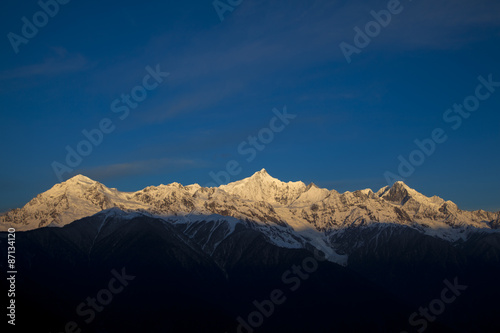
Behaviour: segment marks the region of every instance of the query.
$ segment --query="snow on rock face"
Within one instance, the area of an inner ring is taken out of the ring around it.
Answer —
[[[62,226],[82,217],[89,216],[108,208],[114,207],[129,208],[136,209],[140,207],[125,194],[114,189],[110,189],[99,183],[94,181],[87,177],[78,175],[62,183],[54,185],[51,189],[38,195],[24,206],[22,209],[16,209],[9,212],[0,218],[1,225],[5,227],[14,227],[18,230],[29,230],[50,225],[53,226]]]
[[[161,214],[170,214],[174,215],[179,214],[186,214],[190,212],[195,208],[190,191],[178,183],[174,183],[169,185],[161,185],[157,187],[151,186],[144,189],[133,194],[132,197],[136,200],[151,208],[149,209],[152,213]]]
[[[73,221],[113,207],[128,211],[141,211],[160,216],[190,215],[195,214],[209,215],[214,214],[231,217],[244,221],[251,221],[276,230],[293,230],[303,233],[327,233],[354,226],[369,225],[375,223],[392,223],[419,228],[442,238],[451,239],[449,233],[458,228],[498,228],[498,214],[482,211],[461,211],[452,201],[445,201],[438,197],[426,197],[402,182],[396,182],[392,187],[386,186],[375,193],[369,189],[342,193],[332,190],[322,189],[313,184],[307,185],[300,181],[286,183],[270,176],[264,168],[250,177],[215,188],[203,188],[197,184],[184,186],[176,182],[168,185],[151,186],[136,192],[128,193],[108,188],[102,184],[82,175],[76,176],[62,183],[54,185],[51,189],[38,195],[22,208],[13,210],[0,216],[0,230],[7,230],[10,226],[22,231],[47,226],[63,226]]]
[[[284,183],[277,179],[270,176],[265,169],[263,169],[248,178],[225,185],[221,185],[219,188],[232,195],[238,196],[244,200],[255,201],[263,201],[277,205],[288,205],[298,197],[306,189],[306,185],[302,181]]]
[[[410,191],[411,189],[402,182],[398,181],[399,182],[395,182],[393,186],[387,189],[387,190],[381,197],[385,199],[386,200],[397,203],[402,205],[411,198]]]
[[[296,207],[301,206],[309,206],[313,203],[321,201],[331,194],[327,189],[322,189],[318,187],[313,183],[310,183],[298,197],[297,199],[292,202],[292,206]]]
[[[492,221],[491,223],[491,227],[494,229],[500,229],[500,212],[498,212],[498,216],[497,216],[496,220]]]

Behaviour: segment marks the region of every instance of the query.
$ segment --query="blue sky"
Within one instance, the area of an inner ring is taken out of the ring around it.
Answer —
[[[53,161],[65,164],[67,145],[74,149],[85,138],[81,131],[98,128],[102,119],[109,119],[114,127],[73,170],[62,175],[63,180],[80,172],[111,187],[133,192],[147,186],[174,182],[207,184],[214,181],[209,174],[225,171],[228,161],[237,161],[240,168],[229,179],[234,182],[265,167],[272,176],[285,181],[300,180],[340,191],[370,188],[376,190],[388,183],[384,175],[388,171],[397,175],[400,155],[407,159],[417,147],[413,141],[429,138],[434,129],[441,128],[447,137],[404,181],[410,186],[427,195],[437,195],[455,202],[463,209],[500,210],[499,146],[500,142],[500,88],[479,104],[477,109],[455,129],[442,118],[446,110],[475,93],[479,75],[500,83],[500,2],[491,0],[400,1],[399,14],[391,14],[391,21],[372,37],[369,44],[347,62],[339,45],[344,42],[354,45],[355,26],[362,28],[375,18],[369,13],[387,9],[388,1],[273,1],[245,0],[223,15],[222,23],[211,1],[135,1],[105,2],[73,0],[59,6],[59,11],[38,29],[38,34],[19,45],[17,54],[8,37],[9,32],[22,36],[23,16],[31,22],[41,8],[37,1],[4,1],[0,6],[0,30],[3,34],[0,67],[1,146],[0,211],[19,207],[60,180],[53,169]],[[122,120],[111,108],[112,102],[142,84],[148,67],[170,73]],[[237,150],[248,138],[267,131],[275,108],[281,112],[285,108],[295,117],[250,160]]]

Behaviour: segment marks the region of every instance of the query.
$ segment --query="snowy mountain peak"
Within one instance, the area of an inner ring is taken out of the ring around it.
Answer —
[[[428,197],[411,188],[402,181],[399,181],[394,183],[392,187],[385,189],[379,196],[384,199],[393,203],[404,206],[410,211],[417,213],[418,211],[422,212],[429,209],[433,210],[438,209],[441,213],[445,209],[444,205],[449,207],[456,206],[453,202],[449,201],[447,203],[441,198],[437,196]]]
[[[262,168],[261,170],[255,173],[256,174],[269,175],[265,168]]]
[[[306,188],[306,191],[312,188],[316,188],[316,189],[320,188],[314,183],[312,182],[308,184]]]
[[[396,202],[402,205],[409,200],[412,194],[417,193],[402,181],[396,181],[390,188],[386,186],[386,190],[382,193],[381,197],[389,201]]]
[[[393,188],[394,186],[399,187],[408,187],[409,189],[408,185],[407,185],[402,181],[397,181],[393,184]]]
[[[391,190],[393,189],[397,191],[405,191],[409,192],[413,191],[417,192],[414,190],[405,183],[402,181],[396,181],[390,188],[389,186],[389,190]]]
[[[269,175],[265,169],[260,170],[262,171],[257,172],[250,177],[225,185],[221,185],[219,188],[232,195],[235,195],[245,200],[258,201],[264,201],[274,205],[287,205],[294,201],[297,198],[305,191],[306,185],[301,181],[285,183]]]
[[[71,184],[84,183],[88,184],[92,184],[97,183],[97,182],[83,175],[79,174],[69,179],[65,182],[63,183]]]
[[[267,179],[276,179],[272,177],[271,177],[267,171],[264,168],[259,171],[254,173],[251,177],[248,178],[253,179],[258,179],[262,180]]]

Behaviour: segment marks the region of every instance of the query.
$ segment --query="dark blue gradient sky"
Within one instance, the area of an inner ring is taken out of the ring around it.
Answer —
[[[239,169],[229,180],[239,180],[265,167],[272,176],[284,180],[300,180],[340,191],[370,188],[376,190],[388,183],[383,174],[389,171],[397,175],[400,155],[407,159],[417,147],[414,141],[428,139],[435,128],[442,128],[448,138],[404,179],[408,185],[427,195],[437,195],[455,202],[463,209],[500,210],[500,87],[454,130],[456,123],[442,119],[447,110],[475,92],[479,75],[500,82],[500,2],[491,0],[400,1],[401,10],[348,64],[339,46],[341,42],[353,44],[355,26],[363,28],[373,18],[369,12],[387,8],[387,1],[345,1],[245,0],[221,21],[211,1],[146,1],[124,0],[119,2],[73,1],[60,6],[59,12],[15,53],[8,37],[9,32],[22,35],[23,16],[32,21],[33,15],[41,9],[35,0],[24,1],[3,1],[0,5],[0,30],[4,35],[0,50],[0,134],[2,157],[0,183],[0,210],[18,207],[59,181],[52,167],[54,161],[65,164],[66,146],[74,147],[85,138],[81,131],[97,128],[102,119],[109,118],[115,127],[72,171],[64,174],[63,180],[80,172],[111,187],[126,191],[177,181],[184,184],[213,182],[209,174],[225,170],[228,160],[238,161]],[[122,120],[110,108],[113,101],[143,82],[147,66],[157,67],[171,74]],[[281,111],[285,105],[289,113],[297,116],[250,160],[238,152],[238,146],[268,126],[274,116],[273,107]]]

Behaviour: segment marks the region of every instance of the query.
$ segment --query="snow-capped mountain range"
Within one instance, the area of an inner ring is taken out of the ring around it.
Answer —
[[[240,332],[238,318],[257,310],[256,302],[267,299],[271,290],[283,291],[287,301],[265,323],[264,331],[323,332],[399,332],[412,323],[408,318],[417,309],[439,295],[445,279],[470,286],[447,311],[429,326],[431,332],[498,332],[498,314],[500,251],[500,214],[482,211],[462,211],[453,203],[434,196],[428,198],[400,182],[374,192],[370,189],[341,193],[301,182],[282,182],[262,170],[248,178],[214,188],[175,183],[148,187],[136,192],[121,192],[81,175],[76,176],[38,195],[22,208],[13,210],[0,217],[1,231],[13,227],[22,232],[16,233],[16,266],[21,273],[17,282],[23,304],[32,304],[32,312],[47,332],[63,327],[67,320],[74,317],[76,304],[90,291],[94,292],[109,280],[110,270],[122,267],[131,275],[137,276],[113,307],[106,308],[106,315],[96,316],[99,331],[144,332],[144,322],[156,325],[146,331],[157,332],[159,318],[168,318],[165,330],[178,332]],[[197,327],[189,329],[179,328],[173,320],[187,315],[184,321]],[[10,239],[5,232],[0,232],[0,246],[6,248]],[[7,270],[7,251],[1,252],[0,268]],[[290,318],[307,318],[299,328]],[[123,322],[123,318],[134,318],[118,329],[116,325]]]
[[[190,223],[199,220],[198,216],[212,216],[212,220],[223,220],[225,224],[247,223],[267,235],[277,246],[297,248],[304,247],[308,243],[337,258],[332,261],[343,262],[343,257],[330,250],[331,239],[349,228],[392,225],[406,226],[425,234],[451,241],[465,240],[472,231],[496,232],[499,224],[500,213],[460,210],[453,202],[444,200],[436,196],[427,197],[412,189],[402,182],[396,182],[392,187],[386,186],[375,192],[369,189],[340,193],[336,191],[319,188],[314,184],[307,185],[300,181],[285,183],[271,176],[263,169],[248,178],[214,188],[206,188],[196,184],[185,186],[178,183],[148,187],[136,192],[120,192],[82,175],[78,175],[38,195],[22,208],[13,210],[0,217],[0,230],[6,231],[11,226],[22,232],[48,226],[61,227],[79,219],[107,210],[116,215],[116,210],[152,215],[180,223]]]

